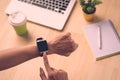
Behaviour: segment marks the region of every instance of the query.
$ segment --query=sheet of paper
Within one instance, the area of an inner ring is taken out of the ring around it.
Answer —
[[[94,24],[89,25],[84,27],[84,31],[86,35],[86,37],[88,41],[88,43],[89,43],[94,55],[95,55],[96,59],[97,60],[108,57],[114,55],[118,53],[120,53],[120,40],[116,31],[111,21],[109,20],[105,20]],[[100,27],[100,31],[99,33],[98,27]],[[101,45],[101,50],[100,48]],[[99,42],[100,41],[102,42]]]

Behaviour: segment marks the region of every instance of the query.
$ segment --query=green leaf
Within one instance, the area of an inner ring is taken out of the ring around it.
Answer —
[[[83,7],[85,4],[85,0],[80,0],[80,5]]]
[[[102,3],[102,1],[98,0],[93,0],[93,2],[92,2],[94,6],[95,6]]]
[[[88,14],[94,13],[96,9],[94,6],[84,6],[83,11]]]
[[[86,8],[89,13],[92,13],[94,10],[94,8],[90,6],[91,7],[88,7]]]
[[[98,0],[87,0],[87,2],[84,1],[86,0],[80,0],[80,4],[83,9],[84,12],[90,14],[95,12],[96,10],[95,6],[102,3],[102,1]]]

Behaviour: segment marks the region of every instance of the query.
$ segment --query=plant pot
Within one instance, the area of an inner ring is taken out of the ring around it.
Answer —
[[[92,21],[94,19],[95,13],[88,14],[83,11],[84,18],[88,21]]]

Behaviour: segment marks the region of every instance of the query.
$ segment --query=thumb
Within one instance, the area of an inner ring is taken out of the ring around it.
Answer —
[[[40,68],[40,76],[42,80],[48,80],[43,69],[44,68]]]

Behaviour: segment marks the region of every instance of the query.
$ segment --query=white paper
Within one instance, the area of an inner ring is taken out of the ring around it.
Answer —
[[[105,20],[94,24],[89,25],[84,27],[84,32],[85,30],[86,37],[89,43],[94,55],[95,55],[96,59],[97,60],[110,56],[111,56],[120,52],[120,40],[117,33],[114,28],[114,26],[113,26],[111,21],[109,20]],[[101,43],[98,44],[98,37],[100,38],[102,42]],[[101,31],[100,31],[98,36],[98,27],[101,27]],[[101,47],[101,49],[99,48],[100,46],[99,44],[101,44],[102,49]],[[101,39],[100,37],[101,35]]]

